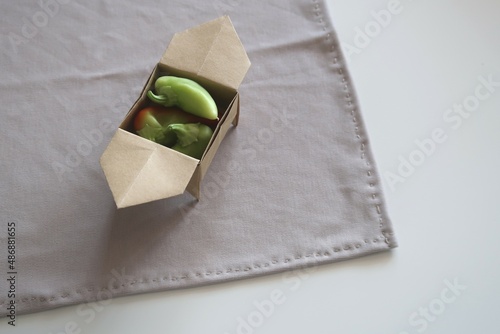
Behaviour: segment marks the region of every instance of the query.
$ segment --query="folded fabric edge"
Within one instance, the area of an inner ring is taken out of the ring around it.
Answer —
[[[51,295],[25,296],[16,301],[17,306],[16,315],[22,315],[51,310],[62,307],[96,302],[106,305],[110,304],[112,299],[122,297],[151,292],[163,292],[204,286],[282,273],[289,271],[346,261],[347,260],[366,256],[390,250],[396,246],[386,239],[374,238],[334,247],[293,256],[277,257],[267,262],[246,264],[223,269],[203,270],[191,273],[175,274],[167,273],[153,277],[139,278],[126,274],[126,270],[112,270],[108,283],[104,286],[98,287],[83,287]],[[0,305],[1,310],[0,317],[6,317],[6,300],[1,300]]]
[[[326,4],[324,0],[311,0],[313,7],[314,16],[316,21],[323,31],[324,37],[323,42],[327,44],[329,52],[331,55],[331,68],[338,77],[345,90],[344,98],[349,112],[348,117],[352,117],[353,131],[353,135],[359,144],[359,152],[360,162],[366,167],[366,174],[362,176],[366,179],[367,184],[371,190],[368,203],[372,203],[372,207],[378,217],[378,223],[381,235],[386,239],[390,247],[394,248],[398,246],[392,224],[387,213],[385,196],[381,187],[380,176],[373,156],[366,129],[361,113],[357,95],[353,81],[347,68],[347,64],[346,59],[340,46],[341,45],[326,8]]]

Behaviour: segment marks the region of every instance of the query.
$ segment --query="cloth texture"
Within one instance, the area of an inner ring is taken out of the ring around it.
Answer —
[[[3,282],[0,286],[0,315],[5,317],[7,304],[8,222],[15,222],[16,305],[18,314],[40,311],[62,306],[139,293],[191,287],[275,273],[300,267],[329,263],[387,250],[397,245],[387,212],[378,174],[354,89],[336,34],[322,0],[294,0],[248,1],[232,0],[171,2],[167,1],[23,1],[2,1],[0,94],[3,105],[0,127],[1,184],[0,267]],[[99,162],[101,155],[175,33],[225,15],[229,15],[252,63],[240,88],[241,110],[238,126],[230,128],[202,184],[200,202],[187,194],[138,206],[117,210]]]

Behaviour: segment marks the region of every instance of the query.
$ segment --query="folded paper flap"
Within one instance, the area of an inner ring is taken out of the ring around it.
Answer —
[[[135,205],[178,195],[184,192],[200,160],[198,160],[135,135],[122,129],[118,129],[101,158],[101,165],[104,172],[118,208]]]
[[[237,89],[242,81],[250,66],[250,62],[242,44],[228,16],[222,16],[222,17],[190,29],[175,34],[171,41],[160,62],[167,66],[191,73],[197,76],[205,78],[231,88]]]

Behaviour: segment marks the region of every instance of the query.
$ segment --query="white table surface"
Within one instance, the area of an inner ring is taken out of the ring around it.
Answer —
[[[388,207],[400,246],[393,251],[312,269],[191,289],[118,298],[103,303],[85,304],[17,317],[15,328],[8,325],[6,318],[0,319],[0,333],[177,333],[246,333],[349,333],[394,334],[431,333],[498,333],[500,328],[500,241],[500,206],[498,200],[500,161],[500,115],[500,2],[496,0],[459,1],[401,0],[327,0],[340,39],[350,59],[350,69],[358,94],[373,150],[383,181]]]

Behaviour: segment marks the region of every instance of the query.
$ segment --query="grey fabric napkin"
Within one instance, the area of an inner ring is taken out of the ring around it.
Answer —
[[[183,288],[274,273],[299,267],[328,263],[386,250],[396,246],[379,179],[351,80],[323,0],[269,1],[240,1],[236,0],[165,2],[152,1],[111,1],[87,2],[54,0],[40,3],[31,1],[1,2],[0,10],[3,14],[0,92],[3,108],[0,125],[1,185],[0,264],[2,279],[0,286],[0,315],[6,316],[6,304],[10,302],[5,278],[8,271],[8,223],[15,223],[15,246],[16,306],[18,314],[39,311],[66,305],[137,293]],[[99,163],[99,158],[175,32],[209,21],[223,14],[230,16],[252,62],[252,66],[241,87],[241,112],[239,126],[231,129],[221,146],[202,185],[201,202],[196,202],[189,194],[117,211]]]

